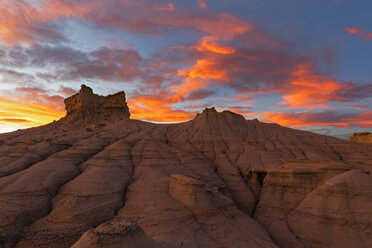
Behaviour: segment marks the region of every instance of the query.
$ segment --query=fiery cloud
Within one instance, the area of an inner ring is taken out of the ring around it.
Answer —
[[[321,112],[303,112],[281,113],[263,113],[262,117],[273,122],[278,123],[284,126],[303,127],[316,126],[325,126],[348,127],[371,127],[372,123],[371,119],[372,115],[372,111],[363,112],[354,114],[355,113],[339,113],[335,111],[325,111]]]
[[[63,97],[56,95],[49,95],[44,89],[35,88],[19,87],[12,91],[6,91],[7,95],[0,96],[0,125],[15,125],[22,128],[37,126],[51,122],[60,118],[65,115],[63,100]]]
[[[200,51],[208,51],[219,54],[231,54],[235,53],[235,49],[232,47],[219,45],[219,44],[212,40],[204,39],[201,44],[200,46],[196,46],[196,49]]]
[[[194,115],[193,113],[189,113],[185,111],[179,110],[175,110],[168,106],[168,102],[163,100],[158,97],[150,96],[139,96],[133,98],[128,103],[131,114],[131,118],[138,119],[154,121],[159,122],[177,122],[186,121],[192,118]]]
[[[353,123],[353,125],[363,127],[370,128],[372,125],[372,113],[371,109],[353,116],[348,117],[350,118],[345,119],[345,122],[349,123]]]
[[[8,91],[6,96],[1,97],[5,99],[12,101],[24,102],[28,104],[34,104],[38,106],[47,106],[51,108],[52,109],[63,111],[64,108],[63,97],[62,97],[58,95],[49,95],[45,90],[38,88],[18,87],[20,88],[17,88],[13,91]]]
[[[150,1],[133,1],[129,0],[119,1],[107,1],[99,0],[94,2],[83,0],[77,2],[58,0],[48,0],[37,2],[37,4],[33,4],[18,0],[12,1],[6,1],[0,2],[0,10],[3,14],[0,18],[0,32],[1,36],[0,43],[8,45],[12,45],[24,42],[30,43],[39,39],[54,40],[59,40],[64,38],[60,31],[54,26],[48,26],[54,21],[65,18],[74,18],[94,23],[99,27],[113,27],[134,32],[142,32],[157,33],[160,26],[187,27],[200,30],[214,37],[218,37],[224,39],[230,39],[235,36],[245,32],[252,28],[251,24],[243,21],[233,15],[225,13],[212,18],[190,14],[190,12],[179,10],[178,12],[176,7],[173,3],[169,3],[165,6],[158,5]],[[206,8],[205,1],[199,1],[200,8]]]
[[[70,1],[56,1],[48,0],[34,3],[34,4],[19,0],[11,1],[6,0],[0,2],[0,10],[2,14],[0,17],[0,43],[7,45],[16,45],[23,42],[30,43],[40,40],[62,40],[66,39],[60,32],[56,31],[56,27],[48,22],[58,19],[69,17],[74,15],[78,16],[88,12],[92,9],[91,5],[87,3],[83,3],[75,4]]]
[[[51,122],[60,118],[64,116],[65,112],[51,107],[47,105],[22,103],[14,101],[11,101],[0,98],[0,124],[23,124],[17,126],[30,127],[37,126],[45,124]]]
[[[283,94],[283,100],[282,104],[288,105],[293,108],[299,108],[303,107],[308,108],[312,108],[316,107],[327,108],[325,103],[331,101],[338,101],[337,97],[337,93],[342,89],[342,85],[334,80],[317,74],[311,69],[309,64],[297,65],[290,74],[290,81],[289,85],[285,85],[283,88],[278,90]]]

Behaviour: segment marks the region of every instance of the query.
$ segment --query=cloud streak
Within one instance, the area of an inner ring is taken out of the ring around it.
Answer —
[[[371,127],[372,123],[371,119],[372,115],[372,111],[363,112],[357,113],[341,113],[334,111],[324,111],[320,112],[303,112],[281,113],[263,113],[262,117],[276,123],[286,126],[300,127],[319,126],[325,126],[348,127]]]
[[[5,99],[0,96],[0,124],[23,124],[19,126],[25,127],[29,127],[42,125],[51,122],[60,118],[64,116],[64,111],[59,110],[45,104],[35,104],[21,103],[17,101],[13,101]]]

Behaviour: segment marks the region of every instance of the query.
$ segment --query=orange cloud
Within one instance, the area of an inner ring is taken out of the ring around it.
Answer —
[[[87,0],[75,1],[51,0],[46,0],[32,3],[25,1],[0,1],[0,10],[2,14],[0,17],[0,43],[8,45],[16,45],[23,42],[30,43],[40,40],[47,39],[60,40],[64,36],[54,28],[47,28],[40,26],[40,24],[65,18],[73,18],[95,23],[97,28],[102,28],[106,26],[137,32],[155,32],[159,31],[159,26],[169,26],[191,28],[199,30],[219,39],[228,40],[248,31],[253,30],[253,25],[231,14],[225,13],[210,17],[199,15],[195,15],[187,11],[178,10],[173,3],[169,3],[165,6],[159,6],[154,3],[148,2],[128,0],[114,1],[106,1],[100,0],[92,2]],[[199,1],[200,8],[206,8],[205,1]],[[107,14],[117,12],[121,15]],[[94,11],[94,15],[90,14]],[[158,11],[162,12],[160,15]]]
[[[44,90],[37,88],[31,88],[21,87],[11,91],[3,91],[0,100],[0,132],[12,131],[16,129],[33,127],[43,125],[59,119],[65,115],[63,100],[62,96],[52,95],[48,95]]]
[[[25,1],[0,1],[0,12],[2,13],[0,16],[0,43],[6,45],[16,45],[23,42],[30,43],[43,38],[52,39],[63,39],[63,35],[51,29],[42,28],[38,26],[40,23],[73,16],[79,16],[90,11],[93,7],[92,4],[81,2],[77,4],[75,3],[57,0],[56,1],[46,0],[45,1],[32,4]]]
[[[344,27],[344,30],[348,32],[348,33],[352,35],[356,35],[364,39],[364,40],[368,40],[372,39],[372,32],[370,32],[366,33],[362,31],[362,27],[358,26],[360,27]]]
[[[328,120],[311,120],[309,117],[310,115],[303,113],[264,113],[260,116],[265,119],[270,120],[270,122],[276,123],[282,125],[282,126],[301,127],[316,126],[314,125],[323,126],[332,126],[345,127],[349,126],[348,124],[342,121],[338,121],[331,122]]]
[[[36,12],[35,9],[28,5],[27,6],[22,4],[17,1],[13,1],[12,3],[8,1],[0,1],[0,12],[2,13],[0,16],[0,42],[3,44],[10,45],[19,41],[24,41],[28,42],[28,41],[32,40],[32,35],[30,34],[19,32],[18,29],[23,25],[27,25],[28,23],[34,21],[28,16],[34,16]]]
[[[136,119],[153,121],[160,122],[180,122],[190,120],[194,115],[193,113],[189,113],[185,111],[179,110],[175,110],[169,107],[169,102],[158,97],[154,96],[138,96],[131,98],[128,102],[129,107],[131,114],[131,118]]]
[[[372,110],[367,110],[363,112],[345,119],[345,121],[349,122],[350,123],[354,123],[361,127],[371,128],[372,126]]]
[[[339,83],[333,80],[321,75],[319,75],[312,69],[310,64],[300,64],[289,73],[290,81],[288,85],[284,85],[283,88],[276,90],[283,94],[282,99],[284,100],[280,103],[287,105],[292,108],[311,108],[316,107],[327,108],[325,103],[329,101],[339,100],[336,96],[338,92],[342,89],[342,85]]]
[[[168,15],[156,16],[148,18],[147,20],[149,24],[158,25],[162,25],[178,27],[192,28],[203,32],[217,40],[228,40],[232,39],[237,36],[250,31],[255,32],[254,25],[243,20],[231,14],[226,13],[220,14],[213,18],[209,18],[198,15],[199,16],[192,15],[188,12],[183,12],[180,11],[172,13],[168,13]]]
[[[64,108],[63,97],[62,97],[58,95],[48,95],[46,91],[38,88],[34,88],[20,87],[21,88],[17,88],[13,91],[5,91],[6,95],[4,93],[2,98],[11,101],[15,101],[24,102],[29,104],[33,104],[45,106],[49,106],[54,109],[59,110],[63,110]]]
[[[322,126],[350,127],[372,127],[372,111],[369,110],[361,113],[339,113],[334,111],[314,112],[302,112],[280,113],[264,113],[260,115],[262,119],[263,118],[272,122],[285,126],[297,127]]]
[[[7,99],[0,98],[0,124],[12,125],[16,124],[18,127],[22,127],[24,128],[38,126],[51,122],[60,118],[64,116],[65,112],[51,107],[51,106],[39,104],[29,104],[6,100]]]
[[[193,91],[198,90],[208,85],[208,84],[205,80],[222,80],[228,82],[230,78],[226,69],[219,68],[218,62],[212,59],[207,60],[197,60],[196,64],[192,67],[188,69],[182,70],[178,70],[177,75],[184,78],[183,83],[179,85],[174,85],[170,87],[171,92],[175,92],[173,94],[169,94],[167,98],[169,102],[174,103],[182,101],[185,95]]]
[[[219,54],[231,54],[235,53],[235,49],[232,47],[219,45],[217,42],[206,39],[203,39],[203,40],[200,45],[195,47],[197,50],[202,51],[208,51]]]
[[[221,80],[228,81],[230,80],[227,69],[226,71],[218,67],[219,63],[215,60],[210,59],[208,60],[197,60],[196,64],[192,67],[193,68],[183,70],[179,70],[177,74],[180,76],[186,77],[188,79],[208,79]]]

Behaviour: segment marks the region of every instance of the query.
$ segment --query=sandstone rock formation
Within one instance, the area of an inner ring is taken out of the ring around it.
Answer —
[[[82,85],[80,91],[76,94],[72,96],[65,99],[65,107],[67,115],[64,119],[65,122],[69,122],[71,123],[83,121],[89,122],[94,121],[105,121],[109,120],[112,121],[123,119],[129,119],[130,113],[127,105],[124,91],[119,92],[115,94],[106,96],[106,97],[97,95],[93,93],[93,90],[85,85]]]
[[[249,181],[256,193],[259,200],[256,209],[254,216],[269,232],[274,241],[281,247],[295,248],[300,247],[308,247],[294,234],[292,229],[288,225],[288,215],[303,201],[305,197],[320,185],[327,181],[327,179],[351,169],[344,164],[332,162],[300,162],[291,162],[289,163],[283,163],[280,167],[274,168],[253,168],[249,173],[250,180]],[[301,222],[307,226],[308,220]],[[332,202],[327,202],[323,203],[332,205]]]
[[[372,144],[372,134],[368,132],[363,132],[359,133],[354,133],[352,137],[351,135],[349,138],[350,141],[363,143]]]
[[[372,183],[371,176],[364,173],[358,170],[352,170],[333,177],[318,187],[305,198],[289,215],[287,220],[290,227],[297,236],[307,247],[314,248],[359,247],[372,247],[371,231],[372,229]]]
[[[312,133],[246,119],[242,116],[229,111],[217,112],[214,108],[206,109],[190,121],[176,124],[157,124],[130,119],[124,93],[105,97],[94,95],[89,88],[83,87],[79,93],[66,100],[67,115],[60,120],[44,126],[0,135],[0,247],[132,247],[191,248],[198,247],[215,248],[261,247],[265,248],[318,247],[372,247],[371,220],[372,145],[351,142]]]

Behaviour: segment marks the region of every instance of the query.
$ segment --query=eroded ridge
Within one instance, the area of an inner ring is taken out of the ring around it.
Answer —
[[[123,94],[114,95],[107,98],[95,95],[84,86],[79,94],[67,101],[68,115],[59,121],[40,127],[0,135],[0,247],[120,247],[124,245],[142,244],[142,247],[184,248],[205,247],[248,247],[311,247],[372,247],[371,229],[372,225],[371,187],[372,145],[354,143],[330,137],[246,119],[242,116],[229,111],[217,112],[214,108],[206,109],[190,121],[176,124],[156,124],[130,119]]]

